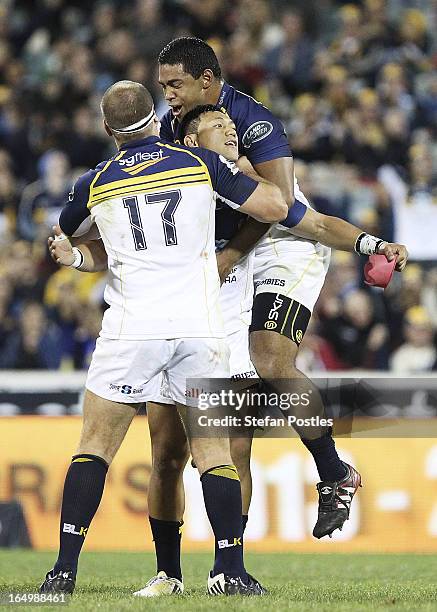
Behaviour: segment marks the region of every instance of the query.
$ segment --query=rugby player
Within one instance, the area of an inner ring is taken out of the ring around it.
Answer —
[[[246,156],[258,174],[278,185],[290,208],[287,219],[265,232],[265,227],[251,220],[240,225],[237,232],[232,233],[235,227],[229,220],[217,224],[216,239],[220,240],[220,232],[230,239],[218,255],[219,271],[224,280],[234,265],[256,245],[254,264],[255,293],[250,330],[250,356],[258,374],[262,379],[290,381],[289,391],[296,391],[298,386],[312,390],[311,402],[305,413],[305,417],[324,416],[324,409],[318,389],[296,368],[295,359],[328,269],[330,249],[322,244],[322,238],[335,233],[335,224],[340,221],[326,216],[313,228],[312,237],[298,235],[295,228],[311,210],[294,177],[292,155],[282,124],[269,110],[252,98],[236,90],[222,79],[220,66],[212,48],[199,38],[183,37],[172,41],[162,50],[158,58],[159,78],[166,100],[172,109],[162,118],[161,135],[166,140],[181,141],[181,120],[196,105],[211,104],[227,111],[236,126],[240,153]],[[153,441],[153,465],[149,507],[155,544],[159,548],[159,539],[168,544],[172,532],[173,546],[164,545],[169,549],[178,550],[177,542],[179,530],[176,526],[183,510],[183,489],[178,467],[185,462],[185,455],[176,451],[179,446],[168,440],[165,420],[175,417],[161,405],[148,403],[150,431]],[[330,428],[315,427],[299,431],[303,442],[313,456],[321,481],[317,486],[319,497],[318,519],[312,534],[318,538],[329,535],[348,518],[352,499],[360,483],[360,477],[354,468],[342,462],[337,453]],[[399,271],[405,264],[405,254],[399,245],[388,246],[383,241],[361,232],[354,245],[359,253],[366,255],[385,250],[389,258],[398,257],[396,266]],[[173,508],[168,504],[169,492],[178,488]],[[346,248],[345,242],[341,242],[335,246]],[[243,448],[241,464],[247,454]]]
[[[121,81],[110,87],[103,96],[101,106],[106,132],[113,137],[119,152],[79,178],[61,215],[59,224],[62,232],[70,236],[85,234],[94,223],[97,227],[106,252],[109,272],[105,295],[108,305],[87,377],[81,439],[67,474],[64,488],[60,524],[60,550],[54,568],[47,573],[40,592],[73,593],[79,556],[86,534],[102,497],[107,471],[140,404],[157,395],[161,372],[166,374],[171,396],[185,425],[192,454],[200,474],[206,509],[216,541],[215,565],[208,578],[208,593],[262,595],[263,587],[245,571],[243,560],[240,481],[230,454],[228,438],[191,438],[190,422],[196,412],[189,408],[197,403],[186,399],[185,390],[186,377],[229,377],[229,360],[218,297],[220,286],[214,244],[214,215],[216,194],[228,205],[267,223],[279,220],[287,213],[287,207],[278,188],[267,181],[257,181],[244,175],[232,164],[212,151],[168,145],[159,139],[159,124],[149,92],[139,83]],[[87,269],[96,265],[92,253],[75,248],[72,267]],[[172,592],[182,591],[175,583]]]
[[[236,377],[251,365],[248,350],[248,325],[247,321],[250,316],[252,290],[247,291],[247,258],[232,271],[232,282],[223,284],[220,293],[220,299],[224,312],[225,329],[231,352],[231,371]],[[235,126],[229,116],[211,105],[197,107],[187,113],[181,123],[181,133],[184,143],[189,146],[201,146],[211,149],[233,161],[238,157],[236,142]],[[361,230],[340,219],[327,220],[325,216],[309,208],[305,215],[295,228],[296,233],[319,238],[338,248],[353,251],[357,238],[362,234]],[[179,555],[179,538],[173,548],[163,545],[163,540],[155,540],[158,559],[158,573],[137,595],[148,596],[171,593],[175,580],[182,582],[179,559],[175,560],[175,554]],[[249,470],[251,437],[231,438],[231,453],[240,475],[243,498],[243,514],[248,512],[251,494],[250,469]],[[173,428],[166,427],[163,437],[167,436],[169,447],[171,441],[183,439],[184,433],[181,426],[176,423]],[[402,260],[399,265],[405,266],[406,252],[402,245],[386,245],[384,252],[390,259],[396,249],[401,253]],[[71,247],[65,244],[65,253],[58,248],[56,252],[58,263],[68,264],[72,261]],[[182,517],[182,513],[177,521],[161,521],[167,526],[171,536],[173,523],[179,527]],[[250,173],[255,173],[246,160],[240,158],[239,163]],[[167,486],[167,494],[166,507],[171,506],[171,495],[176,495],[177,491],[169,491]],[[182,451],[176,447],[169,457],[183,455]],[[238,213],[240,221],[235,220],[235,231],[244,216]],[[159,399],[163,402],[172,402],[162,395]],[[324,226],[331,224],[329,233]],[[222,241],[216,241],[216,246],[223,245]],[[235,325],[239,319],[244,325]],[[219,217],[222,208],[215,212]],[[88,247],[80,244],[80,249]],[[160,522],[152,517],[152,521]]]

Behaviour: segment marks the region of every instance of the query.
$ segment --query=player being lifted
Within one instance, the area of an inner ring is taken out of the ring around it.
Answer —
[[[240,378],[250,373],[251,366],[248,350],[248,327],[247,320],[250,316],[252,291],[246,289],[249,264],[246,257],[232,272],[232,281],[221,286],[220,298],[224,312],[224,319],[228,342],[231,350],[231,373]],[[201,146],[214,150],[231,160],[236,160],[238,156],[235,126],[227,114],[210,105],[197,107],[186,114],[181,123],[181,137],[187,146]],[[136,594],[144,596],[152,596],[173,592],[175,584],[183,588],[179,557],[180,551],[179,545],[180,537],[172,537],[173,527],[179,528],[182,517],[183,507],[179,519],[154,519],[152,511],[162,511],[153,507],[154,493],[150,482],[149,493],[152,503],[149,507],[152,525],[155,529],[155,543],[157,554],[158,575],[150,580],[146,587]],[[297,234],[315,236],[333,246],[351,251],[362,231],[341,219],[329,218],[309,209],[294,229]],[[243,514],[248,512],[251,494],[249,464],[251,439],[247,437],[231,439],[231,452],[240,474],[243,497]],[[180,424],[170,419],[175,410],[162,405],[160,422],[167,427],[162,437],[168,447],[173,443],[173,451],[169,451],[169,458],[184,457],[181,468],[185,465],[186,458],[184,432]],[[70,244],[64,242],[52,248],[55,260],[65,265],[71,264],[73,257]],[[167,497],[163,512],[174,512],[174,504],[172,496],[181,501],[180,493],[177,488],[171,489],[167,483]],[[228,222],[227,238],[236,232],[244,216],[235,210]],[[399,267],[405,266],[406,250],[400,245],[389,245],[385,243],[384,251],[390,258],[395,250],[400,252]],[[239,163],[248,172],[254,173],[246,159],[240,158]],[[216,212],[217,221],[223,221],[224,209],[219,208]],[[165,534],[161,537],[156,536],[157,524]],[[224,229],[220,222],[216,228],[216,234]],[[168,402],[167,398],[160,396],[160,402]],[[80,245],[79,249],[89,249],[87,245]],[[99,251],[96,242],[91,248]],[[223,237],[215,243],[223,244]],[[170,533],[171,538],[164,538]],[[152,418],[155,413],[153,407]]]
[[[109,273],[104,298],[108,305],[87,377],[81,440],[66,477],[61,512],[59,557],[40,588],[42,592],[73,592],[79,555],[88,529],[101,500],[107,471],[140,404],[157,395],[161,372],[166,372],[170,392],[190,436],[190,420],[197,411],[186,406],[185,383],[187,377],[229,377],[229,360],[218,297],[220,285],[214,246],[214,215],[216,193],[228,205],[269,224],[286,216],[287,207],[278,188],[267,181],[256,181],[244,175],[233,165],[211,151],[172,146],[161,142],[158,135],[159,125],[149,92],[140,84],[122,80],[108,89],[101,104],[106,132],[113,137],[119,150],[116,155],[79,178],[60,217],[60,228],[67,235],[81,235],[95,222],[106,250]],[[262,594],[263,590],[257,581],[246,573],[243,562],[240,482],[230,455],[228,438],[192,438],[188,441],[200,474],[206,509],[216,540],[215,568],[208,578],[208,591],[212,594]],[[88,269],[101,265],[101,250],[97,254],[97,263],[90,250],[74,251],[73,267]]]

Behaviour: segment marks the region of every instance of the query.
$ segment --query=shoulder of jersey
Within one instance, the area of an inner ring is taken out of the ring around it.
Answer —
[[[226,110],[235,122],[239,139],[242,145],[247,149],[254,143],[267,137],[274,130],[275,119],[270,110],[254,98],[230,86],[229,94]]]

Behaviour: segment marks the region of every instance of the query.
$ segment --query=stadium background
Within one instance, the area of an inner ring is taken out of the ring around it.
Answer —
[[[412,261],[386,292],[368,289],[361,280],[363,260],[352,254],[334,253],[329,275],[301,350],[300,367],[308,373],[323,372],[333,376],[385,373],[396,388],[396,376],[421,376],[437,370],[437,262],[436,121],[437,107],[436,2],[432,0],[297,1],[233,0],[146,0],[85,3],[79,0],[6,0],[0,4],[0,369],[0,431],[0,500],[19,499],[23,504],[33,544],[40,548],[56,548],[59,502],[65,470],[81,423],[74,415],[81,411],[78,396],[100,326],[104,275],[87,275],[55,267],[47,255],[46,239],[75,177],[114,152],[100,122],[99,103],[102,92],[114,81],[125,78],[143,82],[152,90],[160,116],[166,109],[156,78],[156,56],[162,46],[175,36],[189,34],[203,37],[215,47],[228,82],[268,105],[285,123],[295,157],[296,174],[302,189],[320,212],[339,215],[377,235],[407,243]],[[249,546],[265,550],[437,550],[437,449],[431,437],[340,439],[337,446],[355,461],[366,481],[346,530],[331,542],[315,543],[309,536],[315,504],[314,470],[296,440],[264,441],[255,444],[255,500],[247,538]],[[145,419],[137,420],[112,469],[108,489],[88,540],[88,548],[150,548],[145,502],[150,458]],[[203,515],[196,514],[200,499],[193,472],[187,471],[188,507],[185,541],[189,548],[211,546]],[[405,413],[410,417],[436,416],[437,407],[423,399],[423,384],[412,378],[410,392],[420,394]],[[383,488],[376,475],[383,471],[387,476]]]

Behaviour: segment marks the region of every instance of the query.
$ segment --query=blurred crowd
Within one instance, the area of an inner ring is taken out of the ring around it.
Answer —
[[[109,85],[122,77],[142,82],[153,92],[159,115],[167,109],[157,82],[156,55],[169,40],[180,35],[197,35],[209,41],[217,52],[227,81],[266,104],[284,121],[294,154],[298,182],[305,193],[320,212],[341,216],[386,239],[406,242],[413,260],[385,293],[365,287],[362,278],[363,259],[351,254],[334,253],[328,279],[300,353],[300,366],[307,371],[364,368],[416,373],[437,370],[437,190],[436,177],[437,147],[437,4],[435,0],[367,0],[348,2],[335,0],[102,0],[86,4],[81,0],[2,0],[0,7],[0,363],[1,369],[83,369],[88,365],[102,317],[104,276],[57,269],[47,256],[46,240],[76,176],[115,152],[103,130],[99,110],[100,96]]]

